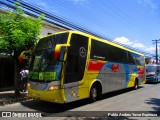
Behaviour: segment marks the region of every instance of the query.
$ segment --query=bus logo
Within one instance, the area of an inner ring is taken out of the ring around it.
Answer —
[[[84,47],[80,47],[79,52],[80,56],[84,58],[85,56],[86,58],[86,49]]]

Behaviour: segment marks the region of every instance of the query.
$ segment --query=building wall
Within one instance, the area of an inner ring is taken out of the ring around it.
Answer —
[[[41,31],[41,37],[45,36],[49,34],[56,33],[57,32],[66,31],[66,29],[60,27],[47,23],[45,23]]]

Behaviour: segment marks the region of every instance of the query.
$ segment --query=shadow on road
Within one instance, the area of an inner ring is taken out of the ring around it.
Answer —
[[[154,105],[153,106],[152,108],[155,110],[153,111],[158,111],[160,114],[160,99],[158,98],[151,98],[147,100],[144,102],[150,105]]]
[[[123,94],[129,92],[133,91],[135,89],[133,88],[127,88],[129,89],[124,89],[112,92],[111,92],[104,94],[102,99],[104,99],[112,97]],[[139,86],[139,89],[144,88],[143,86]]]
[[[159,114],[160,114],[160,99],[158,98],[151,98],[147,100],[144,102],[150,105],[155,106],[153,107],[152,107],[155,112]],[[153,85],[157,84],[160,84],[160,83],[146,83],[146,84],[155,86]]]
[[[43,116],[54,116],[54,114],[58,114],[55,116],[67,116],[71,117],[72,116],[76,117],[81,116],[88,114],[91,114],[91,116],[95,116],[96,110],[95,112],[87,111],[88,110],[80,112],[80,116],[78,112],[74,113],[76,112],[70,112],[66,114],[67,111],[72,109],[84,106],[88,104],[93,104],[95,103],[91,103],[87,100],[89,99],[83,99],[85,100],[81,100],[65,104],[60,104],[48,102],[37,100],[35,100],[23,102],[21,104],[26,107],[36,111],[44,113],[43,114]],[[101,100],[107,99],[113,97],[117,95],[123,94],[129,92],[134,89],[123,89],[125,90],[121,90],[104,94]],[[98,117],[98,120],[102,120],[101,118],[105,119],[105,115],[104,117],[101,113],[102,117]],[[115,118],[115,120],[116,120],[116,117],[110,117],[108,118],[107,116],[107,120],[110,120]],[[130,119],[125,117],[120,117],[120,119],[121,120],[121,118],[126,119]],[[86,119],[90,120],[89,118]]]

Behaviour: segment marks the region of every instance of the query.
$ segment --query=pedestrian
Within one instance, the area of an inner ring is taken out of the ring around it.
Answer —
[[[22,92],[26,92],[27,88],[28,76],[29,71],[27,66],[25,66],[21,71],[20,73],[21,77],[21,90]]]

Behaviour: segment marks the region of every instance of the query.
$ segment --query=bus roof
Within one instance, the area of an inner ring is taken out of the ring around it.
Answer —
[[[103,39],[89,34],[78,31],[67,31],[69,32],[76,33],[86,36],[88,36],[101,42],[109,44],[122,49],[132,52],[138,54],[142,56],[143,56],[145,55],[134,50],[132,50],[123,46],[112,42],[106,39]]]
[[[110,41],[110,40],[99,38],[101,37],[97,37],[93,35],[78,31],[71,30],[67,30],[65,31],[58,32],[42,37],[44,38],[48,36],[51,36],[56,34],[67,33],[65,32],[73,33],[82,34],[80,35],[86,36],[93,39],[97,40],[101,42],[109,44],[122,49],[132,52],[138,54],[142,56],[143,56],[145,55],[136,51],[123,46]]]

